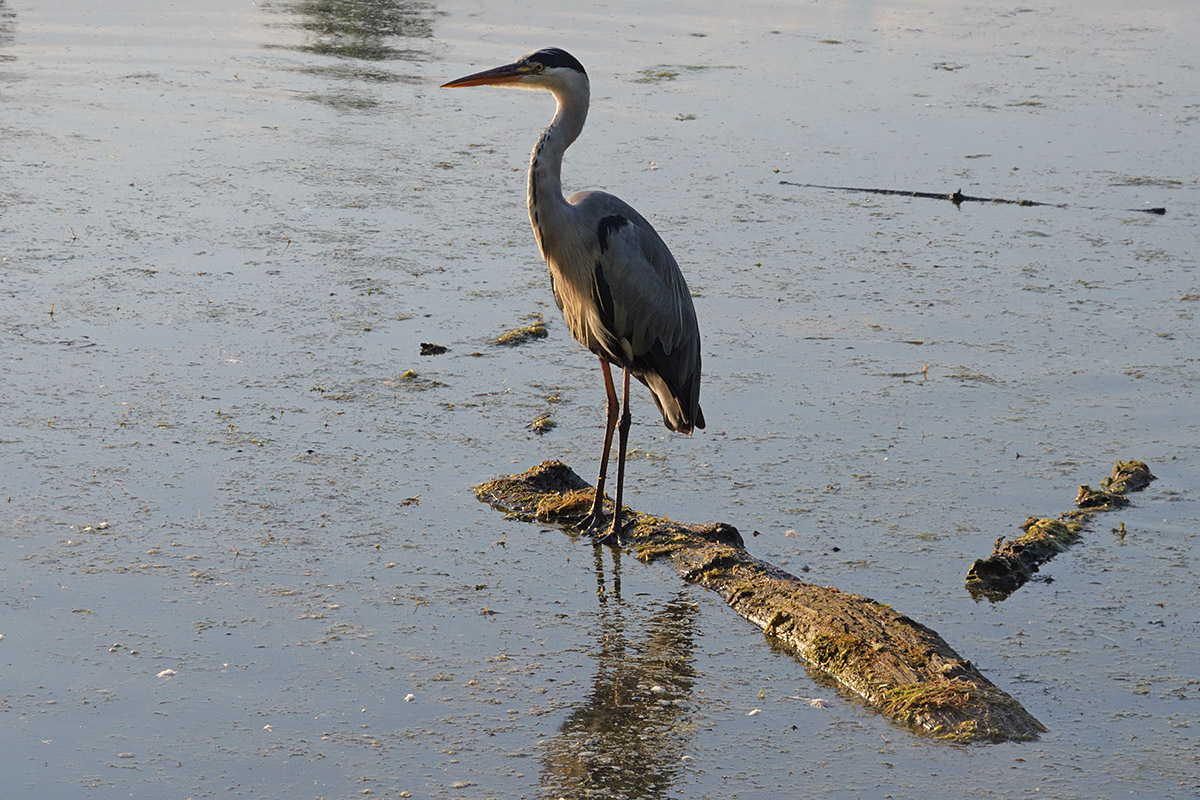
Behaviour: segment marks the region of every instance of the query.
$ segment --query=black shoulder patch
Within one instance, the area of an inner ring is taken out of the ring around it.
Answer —
[[[614,329],[615,325],[615,306],[611,289],[603,272],[603,265],[597,261],[593,274],[593,296],[602,325],[609,334],[615,337]],[[618,354],[611,353],[607,356],[621,367],[623,360],[619,358]]]
[[[611,235],[629,222],[626,218],[618,215],[613,215],[602,218],[599,222],[597,233],[600,248],[602,253],[607,252],[609,244],[609,239]]]
[[[535,60],[547,67],[553,67],[573,69],[586,76],[586,71],[580,62],[568,52],[559,48],[545,48],[530,54],[525,58]]]

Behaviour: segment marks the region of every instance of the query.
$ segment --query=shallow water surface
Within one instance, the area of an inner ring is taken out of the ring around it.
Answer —
[[[11,796],[544,797],[1188,797],[1200,790],[1196,474],[1200,428],[1196,412],[1200,87],[1190,3],[1090,4],[1088,12],[923,2],[764,4],[734,14],[720,3],[608,4],[580,12],[545,3],[216,1],[201,8],[0,0],[0,337],[4,338],[1,735]],[[489,89],[438,91],[439,83],[550,44],[572,50],[592,76],[592,117],[563,167],[567,189],[606,188],[640,208],[669,242],[692,288],[704,338],[704,430],[689,438],[667,434],[643,390],[636,396],[627,489],[630,505],[674,518],[735,524],[754,553],[811,580],[879,599],[931,627],[1050,728],[1038,743],[954,747],[902,729],[780,652],[715,598],[664,571],[574,536],[508,520],[473,499],[473,484],[556,457],[594,478],[604,395],[595,359],[568,340],[524,216],[524,163],[554,104],[546,96]],[[967,567],[1027,517],[1067,511],[1081,482],[1096,484],[1116,458],[1145,460],[1159,479],[1004,603],[974,603],[962,584]],[[793,186],[780,181],[1036,200],[1050,208],[947,202]],[[550,337],[510,349],[492,339],[541,316]],[[529,425],[547,413],[557,426],[540,436]],[[420,356],[422,341],[448,347],[444,355]]]

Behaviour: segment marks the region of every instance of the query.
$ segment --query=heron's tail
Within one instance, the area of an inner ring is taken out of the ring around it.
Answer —
[[[655,403],[663,418],[664,424],[670,430],[690,435],[694,428],[701,429],[705,428],[705,419],[698,402],[698,386],[693,390],[690,380],[681,390],[675,390],[657,373],[652,372],[644,374],[634,373],[650,390]]]

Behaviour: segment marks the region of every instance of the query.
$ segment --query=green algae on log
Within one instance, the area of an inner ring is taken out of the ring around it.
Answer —
[[[914,729],[953,741],[967,742],[1032,740],[1047,729],[1014,699],[988,681],[973,664],[959,656],[936,632],[876,601],[828,587],[804,583],[794,575],[749,555],[737,530],[727,524],[685,524],[626,509],[632,524],[625,535],[627,543],[642,562],[665,561],[687,581],[716,592],[741,616],[761,628],[773,641],[862,697],[883,714]],[[561,462],[548,461],[519,475],[501,477],[475,487],[477,497],[516,518],[558,525],[573,525],[589,511],[593,488]]]
[[[1102,479],[1101,485],[1105,490],[1122,494],[1133,491],[1139,491],[1148,487],[1151,482],[1156,479],[1145,463],[1134,460],[1123,462],[1117,460],[1112,476]]]
[[[1087,485],[1080,486],[1075,501],[1078,509],[1065,512],[1055,519],[1030,517],[1021,526],[1025,534],[1007,543],[1002,537],[995,542],[992,556],[972,562],[966,577],[966,587],[974,599],[986,598],[994,602],[1005,599],[1026,583],[1041,566],[1077,542],[1095,512],[1111,510],[1131,503],[1125,493],[1145,489],[1155,478],[1145,463],[1134,460],[1124,462],[1117,460],[1112,475],[1101,480],[1102,490],[1096,490]]]
[[[1079,487],[1075,501],[1077,506],[1082,509],[1090,509],[1100,511],[1113,509],[1129,505],[1131,501],[1122,493],[1104,490],[1095,490],[1085,483]]]
[[[1079,521],[1071,520],[1029,517],[1020,527],[1026,532],[1020,537],[1006,543],[1003,536],[995,542],[992,556],[972,562],[967,575],[967,587],[974,598],[986,597],[994,601],[1004,599],[1027,582],[1038,568],[1077,541],[1083,526]]]

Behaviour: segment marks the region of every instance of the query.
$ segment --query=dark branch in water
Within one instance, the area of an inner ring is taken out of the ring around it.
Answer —
[[[999,198],[989,198],[964,195],[960,189],[950,193],[940,193],[887,189],[834,186],[794,182],[781,180],[779,184],[807,188],[812,188],[829,190],[941,200],[947,200],[958,206],[965,202],[973,202],[1014,205],[1030,207],[1043,207],[1068,208],[1068,203],[1051,203],[1028,200],[1014,200]],[[1154,208],[1127,209],[1131,212],[1165,215],[1166,211],[1165,207],[1152,207]]]

